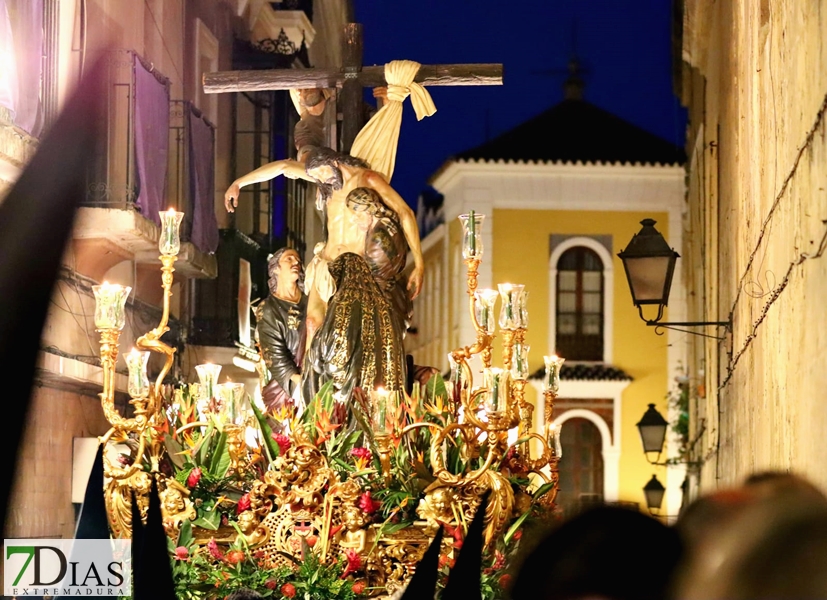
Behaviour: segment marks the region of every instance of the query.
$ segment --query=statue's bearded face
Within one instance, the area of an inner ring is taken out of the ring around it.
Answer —
[[[329,186],[334,190],[341,190],[343,186],[343,174],[341,169],[334,163],[328,163],[307,170],[308,174],[319,183]]]

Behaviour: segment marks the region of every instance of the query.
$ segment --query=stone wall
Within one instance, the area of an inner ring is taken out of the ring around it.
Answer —
[[[685,222],[684,266],[692,320],[732,320],[732,330],[721,343],[697,337],[689,370],[693,384],[693,438],[700,433],[694,457],[703,461],[699,476],[702,491],[737,482],[751,472],[774,469],[801,473],[827,491],[827,446],[823,442],[827,424],[827,309],[827,256],[827,123],[827,0],[796,2],[781,0],[737,0],[733,2],[687,1],[683,18],[683,71],[679,90],[690,112],[688,194],[688,212]]]
[[[97,398],[48,387],[36,387],[33,392],[26,429],[17,459],[17,473],[10,500],[4,535],[8,538],[72,538],[75,524],[71,493],[72,489],[73,439],[77,437],[91,437],[103,435],[109,427]]]

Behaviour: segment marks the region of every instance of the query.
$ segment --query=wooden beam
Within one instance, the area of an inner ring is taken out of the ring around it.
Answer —
[[[363,88],[358,78],[362,68],[363,50],[362,25],[358,23],[349,23],[345,26],[343,44],[343,61],[342,70],[344,78],[341,91],[338,97],[338,110],[342,115],[342,122],[340,143],[342,152],[349,153],[352,145],[363,124]]]
[[[343,71],[332,69],[273,69],[212,72],[203,74],[203,87],[205,93],[219,93],[275,90],[342,87],[345,77]],[[503,64],[449,64],[447,65],[422,65],[414,81],[426,86],[466,86],[503,85]],[[362,87],[378,87],[386,85],[384,77],[384,65],[363,67],[357,78]]]

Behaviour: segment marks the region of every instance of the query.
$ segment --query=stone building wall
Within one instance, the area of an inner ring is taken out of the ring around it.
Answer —
[[[827,491],[827,446],[823,442],[827,424],[827,256],[827,132],[827,1],[738,0],[731,2],[685,1],[682,36],[683,67],[678,87],[691,119],[688,138],[688,197],[683,256],[691,320],[726,320],[732,316],[732,330],[722,342],[694,338],[690,374],[693,387],[694,457],[703,461],[698,480],[702,491],[740,481],[751,472],[773,469],[802,473]]]
[[[10,500],[4,535],[8,538],[71,538],[75,527],[75,515],[71,500],[74,438],[102,436],[110,427],[103,414],[99,399],[90,395],[83,395],[49,387],[38,387],[33,391],[29,412],[29,417],[18,457],[18,469]]]

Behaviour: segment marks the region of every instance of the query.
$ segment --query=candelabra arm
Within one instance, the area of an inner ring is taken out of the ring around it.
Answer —
[[[499,445],[496,440],[489,440],[488,453],[484,464],[479,468],[466,474],[451,474],[441,461],[442,444],[451,432],[458,428],[465,435],[465,424],[452,423],[441,430],[431,441],[430,456],[431,466],[434,474],[441,483],[454,486],[467,485],[477,480],[487,471],[502,454],[498,451]]]
[[[169,330],[168,325],[170,306],[171,289],[173,281],[174,263],[178,257],[174,255],[162,255],[160,259],[162,263],[162,286],[164,291],[163,302],[163,310],[161,320],[158,326],[138,339],[135,344],[139,349],[153,351],[165,355],[165,362],[158,376],[149,396],[148,414],[153,416],[161,407],[161,388],[164,379],[171,369],[174,361],[175,349],[160,340],[161,336]]]

